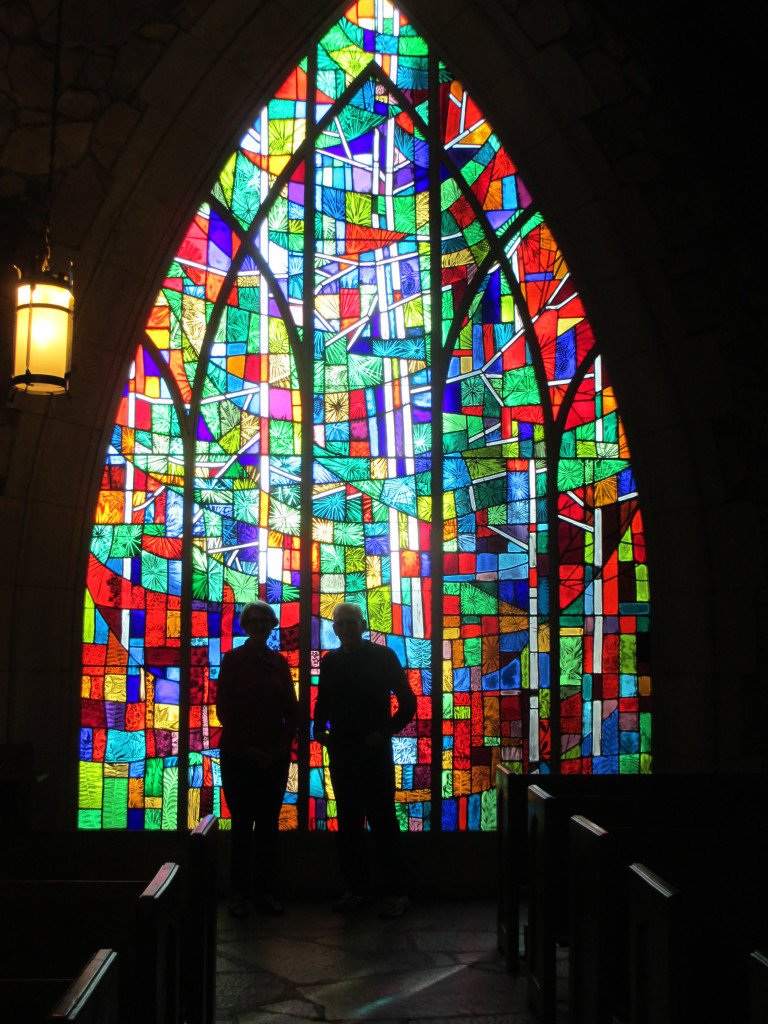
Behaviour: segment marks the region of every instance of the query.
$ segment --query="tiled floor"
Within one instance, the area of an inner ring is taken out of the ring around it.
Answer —
[[[242,921],[229,917],[225,901],[220,904],[217,986],[217,1024],[292,1024],[303,1021],[347,1021],[426,1022],[441,1024],[534,1024],[536,1018],[526,1009],[525,975],[509,976],[497,950],[494,902],[416,902],[401,919],[380,921],[374,905],[345,916],[331,912],[330,901],[301,901],[288,904],[286,916],[276,918],[253,914]]]

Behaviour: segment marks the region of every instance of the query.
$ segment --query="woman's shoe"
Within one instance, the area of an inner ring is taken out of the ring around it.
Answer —
[[[285,908],[279,902],[269,895],[261,895],[254,897],[253,903],[255,909],[259,912],[275,916],[281,916],[285,914]]]
[[[365,898],[351,891],[346,891],[340,898],[336,900],[332,907],[333,911],[339,913],[346,913],[353,912],[362,907],[365,902]]]
[[[378,916],[383,919],[391,919],[399,917],[407,910],[410,905],[408,896],[403,894],[398,896],[386,896],[379,911]]]

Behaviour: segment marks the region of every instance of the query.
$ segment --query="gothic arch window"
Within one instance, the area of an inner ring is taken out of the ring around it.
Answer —
[[[508,154],[480,109],[407,18],[385,0],[362,0],[349,8],[291,73],[228,158],[168,268],[127,381],[107,453],[93,532],[85,607],[79,812],[81,827],[167,828],[216,812],[226,828],[228,813],[219,784],[215,688],[222,652],[243,641],[236,618],[245,600],[269,600],[280,619],[272,640],[289,658],[305,715],[282,812],[285,829],[334,829],[336,808],[323,755],[308,727],[321,655],[336,643],[330,627],[333,608],[341,600],[360,602],[375,640],[396,650],[418,696],[418,717],[394,742],[401,825],[414,831],[494,828],[496,766],[502,762],[521,772],[649,772],[650,765],[649,593],[641,517],[626,438],[605,364],[563,255]]]

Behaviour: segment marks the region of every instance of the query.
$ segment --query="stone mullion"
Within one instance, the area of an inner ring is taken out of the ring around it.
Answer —
[[[432,757],[431,774],[431,828],[439,832],[442,828],[443,670],[443,609],[444,573],[443,550],[444,522],[443,481],[443,421],[442,412],[445,383],[442,329],[442,259],[440,160],[441,143],[439,129],[438,58],[430,50],[429,62],[428,139],[430,147],[429,176],[430,295],[430,356],[432,393],[431,410],[431,465],[430,482],[432,526],[431,530],[430,565],[432,593],[431,608],[431,645],[432,709],[431,732]]]
[[[307,73],[306,148],[304,156],[304,168],[303,321],[301,344],[297,359],[302,415],[301,424],[300,545],[300,573],[299,666],[301,722],[299,732],[298,765],[298,820],[300,829],[307,829],[309,822],[309,793],[310,703],[312,680],[312,626],[313,604],[312,565],[313,456],[314,344],[315,184],[315,141],[317,53],[314,47],[309,51]]]
[[[184,481],[182,538],[182,560],[180,614],[180,659],[177,802],[176,827],[181,830],[189,828],[189,747],[192,633],[191,619],[193,588],[192,584],[193,568],[193,522],[196,446],[194,420],[180,411],[179,420],[182,425],[184,452]]]

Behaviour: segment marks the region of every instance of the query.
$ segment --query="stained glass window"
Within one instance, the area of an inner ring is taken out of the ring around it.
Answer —
[[[608,374],[610,339],[597,346],[567,263],[506,150],[475,102],[403,15],[386,0],[354,3],[291,73],[226,162],[167,270],[128,378],[107,454],[92,540],[85,607],[82,704],[80,826],[166,829],[213,812],[229,822],[219,777],[216,681],[223,652],[244,641],[236,622],[244,601],[269,600],[280,622],[270,641],[288,656],[305,716],[283,806],[283,828],[335,829],[336,811],[325,755],[308,730],[321,656],[334,645],[332,610],[341,600],[360,603],[375,641],[394,649],[418,697],[418,716],[394,741],[400,824],[410,830],[489,829],[495,822],[494,768],[502,761],[520,772],[647,773],[651,768],[648,579],[641,517],[626,437]]]

